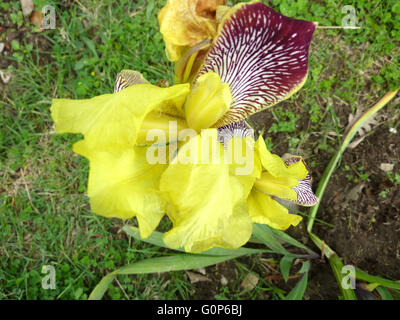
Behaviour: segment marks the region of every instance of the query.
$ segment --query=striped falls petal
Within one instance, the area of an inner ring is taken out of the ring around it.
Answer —
[[[315,24],[307,21],[289,18],[274,11],[262,3],[254,2],[248,4],[242,3],[235,6],[224,16],[219,26],[217,35],[198,72],[198,76],[208,72],[215,72],[219,74],[223,82],[228,83],[232,93],[233,99],[230,109],[217,123],[216,127],[243,120],[251,115],[288,98],[304,85],[308,71],[308,52],[313,33],[315,29]]]
[[[311,183],[312,181],[309,169],[302,158],[298,156],[294,156],[285,161],[283,161],[279,156],[269,152],[261,136],[256,143],[256,149],[261,161],[264,170],[261,175],[261,176],[255,183],[255,189],[262,192],[267,195],[291,201],[303,206],[313,206],[318,202],[318,198],[314,194],[311,187]]]
[[[296,203],[302,206],[312,206],[318,203],[318,199],[315,195],[312,190],[312,177],[309,168],[301,157],[294,156],[285,161],[285,165],[288,167],[295,163],[301,161],[304,165],[308,171],[306,177],[297,181],[299,181],[298,185],[293,188],[297,195]]]
[[[149,83],[144,77],[141,73],[133,70],[122,70],[117,76],[114,87],[114,93],[133,85],[138,84],[149,84]]]

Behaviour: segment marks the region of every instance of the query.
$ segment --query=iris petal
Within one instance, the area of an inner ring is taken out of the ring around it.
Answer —
[[[248,198],[247,202],[250,216],[253,222],[264,224],[268,225],[276,229],[285,230],[291,226],[291,225],[295,226],[299,224],[303,217],[294,214],[290,214],[287,209],[274,200],[269,196],[263,193],[253,189]]]
[[[148,148],[142,147],[138,147],[108,152],[95,150],[90,147],[86,140],[82,140],[74,144],[73,151],[89,159],[90,165],[88,188],[88,195],[90,199],[91,210],[97,214],[109,218],[114,217],[124,219],[128,219],[136,216],[138,220],[141,236],[145,238],[149,236],[157,226],[164,213],[165,203],[158,190],[159,181],[161,176],[167,165],[161,164],[150,164],[147,160],[147,152]]]
[[[303,162],[294,162],[287,165],[285,163],[279,156],[270,152],[267,148],[264,140],[261,135],[256,143],[256,149],[259,155],[264,169],[269,172],[272,176],[277,177],[290,177],[298,179],[304,179],[308,173],[307,169]]]
[[[132,70],[122,70],[117,76],[114,87],[114,93],[133,85],[138,84],[149,84],[149,83],[140,72]]]
[[[264,171],[259,179],[255,183],[255,188],[269,195],[284,199],[290,200],[304,206],[310,206],[314,205],[318,202],[318,198],[314,194],[311,187],[311,175],[307,166],[301,157],[292,157],[285,162],[278,156],[269,152],[261,135],[256,143],[256,150],[261,161],[263,168],[267,171]]]
[[[199,75],[212,71],[217,72],[221,77],[222,81],[228,83],[232,91],[233,101],[231,108],[218,123],[219,126],[242,120],[253,114],[273,105],[287,98],[299,89],[305,82],[308,70],[308,51],[315,25],[311,22],[289,18],[278,13],[261,3],[239,4],[232,8],[224,17],[218,29],[218,34],[212,47],[205,58],[203,67],[199,70]]]
[[[211,141],[210,148],[223,159],[225,149],[217,140],[217,129],[208,129],[192,139],[180,149],[177,156],[163,174],[160,183],[160,190],[171,205],[168,214],[173,223],[173,228],[164,235],[164,243],[173,248],[184,247],[187,252],[200,252],[216,246],[228,248],[237,248],[246,243],[252,232],[252,226],[247,210],[246,199],[254,182],[256,174],[244,175],[239,177],[235,175],[230,165],[222,161],[212,163],[211,151],[206,164],[200,153],[206,141]],[[194,162],[185,163],[185,159],[188,153],[194,154]],[[209,133],[213,138],[209,140],[205,139]]]
[[[90,147],[100,151],[124,149],[135,145],[138,132],[143,121],[147,114],[163,105],[171,105],[177,108],[181,108],[189,91],[189,84],[183,84],[174,86],[167,88],[161,88],[148,84],[137,84],[115,93],[97,96],[91,99],[80,100],[60,99],[54,99],[51,108],[51,114],[56,126],[57,133],[82,133]]]
[[[298,179],[299,182],[295,187],[291,188],[296,192],[297,196],[296,203],[303,206],[312,206],[318,203],[319,199],[315,195],[312,190],[312,177],[309,171],[304,179]],[[290,167],[294,164],[302,161],[304,166],[307,167],[302,158],[298,157],[292,157],[285,162],[288,167]]]

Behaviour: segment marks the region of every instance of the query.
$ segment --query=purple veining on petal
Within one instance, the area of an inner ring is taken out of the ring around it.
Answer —
[[[248,136],[254,138],[254,133],[253,129],[251,129],[245,121],[238,121],[240,122],[235,122],[218,128],[218,141],[224,145],[226,148],[229,141],[231,138],[236,137],[244,138]]]
[[[117,74],[117,76],[114,87],[114,93],[117,92],[121,91],[121,90],[129,87],[130,86],[137,84],[144,84],[149,83],[139,72],[131,70],[122,70],[121,72]]]
[[[127,88],[129,86],[127,82],[123,78],[119,72],[117,75],[117,76],[114,87],[114,93],[121,91],[123,89]]]
[[[299,183],[297,186],[292,188],[296,193],[298,197],[295,202],[300,205],[305,206],[311,206],[315,205],[318,201],[318,199],[315,195],[312,190],[312,177],[309,172],[304,179],[298,179]],[[301,157],[290,157],[285,163],[287,167],[301,160],[305,166],[308,171],[310,171],[308,167],[304,161]]]
[[[199,70],[199,75],[212,71],[217,72],[221,77],[222,81],[228,83],[232,92],[233,100],[231,108],[220,121],[219,126],[242,120],[255,113],[284,99],[305,80],[308,70],[308,51],[315,25],[311,22],[289,18],[278,13],[261,3],[244,4],[223,24],[221,32],[205,59],[203,67]]]

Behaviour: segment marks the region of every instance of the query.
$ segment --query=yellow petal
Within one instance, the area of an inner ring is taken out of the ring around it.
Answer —
[[[74,144],[73,151],[89,159],[90,165],[88,188],[88,193],[90,200],[91,210],[95,213],[102,216],[110,218],[114,217],[124,219],[128,219],[136,216],[138,220],[141,235],[144,239],[149,236],[157,226],[164,213],[164,207],[165,203],[158,190],[159,182],[161,175],[166,168],[166,164],[157,164],[151,165],[147,160],[147,152],[148,148],[142,147],[138,147],[108,152],[94,150],[90,148],[86,140],[82,140]]]
[[[158,20],[160,27],[160,32],[162,33],[166,46],[167,56],[170,61],[178,61],[184,48],[188,46],[193,46],[207,38],[212,38],[216,35],[217,23],[215,17],[216,7],[220,4],[224,4],[225,0],[168,0],[166,5],[161,10],[158,16]]]
[[[56,131],[59,133],[80,133],[84,134],[86,142],[90,148],[95,148],[99,151],[116,150],[134,146],[136,142],[138,132],[145,116],[153,110],[163,105],[175,105],[180,109],[189,91],[189,84],[183,84],[174,86],[167,88],[162,88],[148,84],[136,84],[113,94],[106,94],[83,100],[54,99],[51,108],[52,117],[56,125]]]
[[[178,132],[187,128],[188,126],[185,120],[170,116],[166,114],[158,112],[153,111],[147,115],[142,123],[138,135],[136,143],[140,145],[150,145],[154,143],[153,137],[158,136],[157,132],[160,132],[164,139],[161,143],[165,143],[176,142],[178,139]],[[160,141],[156,142],[160,144]]]
[[[267,148],[264,140],[261,135],[260,136],[256,143],[256,149],[260,157],[263,168],[275,177],[292,177],[298,179],[304,179],[308,173],[307,169],[302,161],[299,161],[289,166],[286,166],[285,162],[277,155],[270,153]]]
[[[296,178],[290,177],[275,177],[267,172],[262,172],[260,179],[257,179],[254,185],[256,189],[265,193],[269,195],[284,199],[293,200],[293,201],[297,200],[297,194],[292,188],[298,186],[299,182]]]
[[[186,100],[184,107],[187,121],[190,127],[198,131],[210,127],[229,110],[229,108],[232,102],[232,97],[229,86],[225,83],[221,83],[221,79],[217,73],[211,72],[204,74],[198,78]]]
[[[295,226],[299,224],[302,219],[300,215],[289,214],[287,209],[274,200],[270,197],[263,193],[253,189],[249,196],[247,201],[249,213],[253,222],[264,224],[268,225],[276,229],[285,230],[291,226],[291,225]]]
[[[246,177],[239,178],[231,173],[230,164],[224,163],[224,148],[217,140],[217,129],[203,130],[201,134],[193,138],[179,150],[178,155],[163,174],[160,183],[160,190],[171,205],[168,214],[173,223],[173,228],[164,235],[164,243],[173,248],[183,247],[187,252],[201,252],[216,246],[227,248],[238,248],[247,242],[252,232],[252,226],[247,210],[246,197],[255,178],[253,175],[247,175],[250,182],[244,182]],[[220,155],[220,162],[212,158],[213,155]],[[186,161],[189,153],[192,157],[190,162]],[[209,141],[210,145],[205,144]]]

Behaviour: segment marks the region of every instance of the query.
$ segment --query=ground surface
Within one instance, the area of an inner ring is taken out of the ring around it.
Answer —
[[[85,98],[112,91],[115,74],[125,68],[141,71],[153,84],[162,79],[172,80],[172,66],[165,60],[162,38],[158,31],[156,15],[165,1],[93,1],[34,1],[38,8],[49,2],[56,7],[57,19],[56,29],[37,33],[22,14],[19,2],[5,0],[0,5],[0,43],[6,44],[0,55],[0,70],[12,76],[8,82],[0,79],[0,178],[0,299],[85,299],[103,275],[125,264],[163,254],[167,251],[128,238],[121,230],[123,221],[107,220],[92,214],[85,195],[88,167],[88,161],[71,153],[71,144],[81,137],[71,135],[55,136],[49,110],[52,97]],[[383,94],[400,83],[399,59],[400,9],[396,1],[264,1],[285,15],[319,22],[320,26],[340,25],[345,4],[355,5],[358,30],[336,30],[316,29],[310,53],[310,75],[303,89],[289,100],[252,118],[259,129],[263,129],[273,152],[282,155],[286,153],[302,155],[312,169],[315,189],[324,170],[340,143],[351,115],[372,106]],[[328,186],[319,210],[314,231],[348,263],[355,265],[372,274],[400,280],[400,140],[400,102],[398,97],[378,114],[371,125],[365,129],[366,138],[354,148],[346,151]],[[166,274],[119,277],[105,295],[106,299],[279,299],[295,285],[298,279],[291,279],[287,284],[279,278],[279,256],[258,255],[230,261],[190,273],[176,272]],[[313,260],[305,299],[338,299],[339,290],[328,264],[317,259]],[[57,290],[42,290],[41,285],[41,266],[53,264],[57,271]],[[318,251],[305,234],[305,219],[299,227],[289,230],[290,234],[314,250]]]

